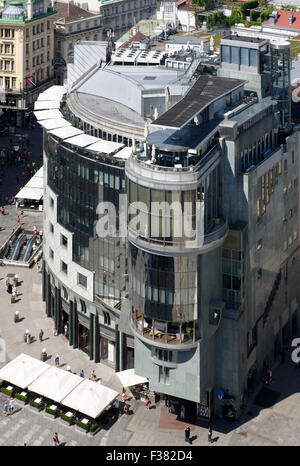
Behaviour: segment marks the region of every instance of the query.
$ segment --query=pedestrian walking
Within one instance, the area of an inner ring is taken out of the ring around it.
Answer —
[[[53,332],[53,336],[57,336],[57,331],[55,327],[54,326],[52,330]]]
[[[20,217],[18,215],[17,220],[18,225],[20,222]]]
[[[67,339],[68,328],[67,323],[64,327],[64,335]]]
[[[9,403],[6,401],[4,405],[4,410],[5,416],[8,416],[9,414]]]
[[[80,377],[84,378],[84,370],[82,369],[80,373]]]
[[[5,210],[3,206],[2,205],[1,210],[2,215],[4,215],[5,214]]]
[[[123,413],[127,415],[129,412],[129,408],[127,404],[125,402],[123,410],[125,412]]]
[[[168,413],[171,414],[172,412],[172,403],[170,399],[168,399],[168,404],[167,405],[168,409]]]
[[[180,415],[180,419],[185,420],[185,406],[183,405],[181,406]]]
[[[209,443],[213,443],[212,434],[212,430],[211,425],[208,430],[208,441]]]
[[[56,431],[53,437],[54,446],[60,446],[60,444],[57,432]]]
[[[121,399],[123,403],[127,397],[126,391],[124,387],[122,389],[122,396]]]
[[[57,354],[55,358],[55,364],[57,368],[59,365],[59,355]]]
[[[185,441],[191,444],[192,444],[192,442],[190,438],[190,428],[188,425],[185,429]]]
[[[113,403],[113,405],[117,413],[119,413],[119,408],[120,404],[118,400],[116,399]]]
[[[44,341],[43,340],[43,337],[44,333],[42,329],[41,328],[39,335],[40,342]]]
[[[151,402],[148,396],[147,396],[145,400],[145,405],[147,409],[150,409]]]
[[[90,380],[91,378],[91,380],[96,382],[96,377],[97,379],[95,372],[95,370],[92,370]]]
[[[14,410],[14,399],[12,398],[10,398],[9,405],[9,410],[10,414],[13,414]]]

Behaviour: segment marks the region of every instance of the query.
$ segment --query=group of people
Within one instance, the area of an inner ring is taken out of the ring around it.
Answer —
[[[10,398],[10,400],[5,402],[4,406],[4,410],[5,416],[7,416],[11,414],[13,414],[14,410],[14,399],[12,398]]]

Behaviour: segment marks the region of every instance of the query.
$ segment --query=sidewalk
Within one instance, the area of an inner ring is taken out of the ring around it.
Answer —
[[[97,378],[101,378],[104,385],[120,392],[122,387],[112,368],[101,363],[96,364],[81,350],[72,348],[63,335],[53,336],[53,320],[45,315],[45,304],[41,299],[41,291],[42,275],[37,272],[37,268],[30,269],[2,266],[0,270],[0,335],[5,341],[7,358],[5,362],[0,352],[0,368],[22,352],[40,359],[42,348],[45,348],[49,357],[47,363],[54,366],[55,355],[59,354],[61,368],[70,365],[72,372],[79,374],[82,368],[87,378],[95,368]],[[278,364],[273,370],[273,383],[269,386],[260,385],[255,389],[240,421],[231,423],[230,421],[218,420],[212,423],[214,443],[209,444],[207,438],[209,424],[191,425],[191,435],[195,446],[204,445],[209,447],[231,445],[300,445],[300,438],[298,433],[300,429],[300,373],[287,354],[285,364]],[[121,416],[109,430],[99,433],[99,437],[95,436],[94,444],[112,446],[124,445],[131,446],[187,446],[184,437],[184,429],[188,423],[176,419],[175,415],[168,414],[163,401],[155,404],[153,399],[151,409],[147,410],[143,402],[132,400],[128,402],[135,413],[131,416]],[[7,273],[19,273],[20,286],[18,286],[18,302],[11,304],[10,297],[5,288],[5,280]],[[34,338],[33,344],[24,343],[24,333],[27,328]],[[21,322],[14,323],[15,310],[19,312]],[[38,336],[41,328],[44,332],[44,340],[40,342]],[[273,399],[276,404],[268,406]]]

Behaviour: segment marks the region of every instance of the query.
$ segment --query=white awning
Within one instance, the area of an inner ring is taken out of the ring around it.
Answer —
[[[147,383],[148,379],[142,376],[140,376],[136,375],[134,369],[129,369],[119,372],[115,373],[118,377],[123,386],[124,387],[128,387]]]
[[[76,136],[66,140],[65,142],[82,147],[85,147],[95,142],[99,141],[99,138],[92,136],[84,134],[82,134],[77,136]]]
[[[83,382],[83,378],[77,375],[71,373],[62,369],[55,367],[50,367],[48,371],[43,374],[32,383],[28,386],[28,390],[50,399],[59,403],[76,387]]]
[[[132,147],[125,147],[114,155],[114,158],[124,159],[128,159],[131,156],[132,152]]]
[[[65,94],[67,90],[66,89],[64,86],[55,85],[48,88],[45,91],[40,94],[37,100],[61,100],[63,95]]]
[[[29,188],[23,187],[15,197],[17,199],[40,200],[43,196],[43,189],[35,188]]]
[[[52,109],[54,110],[44,110],[34,111],[34,114],[38,121],[39,120],[43,120],[57,118],[63,118],[63,116],[61,112],[57,109]]]
[[[96,151],[101,153],[110,154],[114,153],[121,148],[124,144],[119,143],[111,141],[107,141],[102,139],[99,140],[93,144],[92,144],[87,148],[90,150]]]
[[[71,123],[66,120],[62,118],[50,118],[50,119],[39,121],[39,124],[42,126],[47,130],[49,130],[63,127],[70,126],[71,126]]]
[[[49,369],[50,366],[44,362],[27,355],[23,353],[21,354],[4,366],[0,371],[0,378],[14,385],[23,389],[27,388],[28,386]]]
[[[59,109],[60,107],[60,101],[58,100],[50,100],[46,101],[36,101],[34,104],[34,110],[38,110],[55,109]]]
[[[40,200],[43,196],[44,181],[43,174],[43,167],[41,167],[35,174],[19,192],[14,198],[19,199]]]
[[[83,131],[79,129],[72,126],[66,126],[62,128],[58,128],[48,131],[55,136],[60,137],[58,138],[64,139],[69,138],[76,135],[83,134]]]
[[[80,412],[95,419],[104,411],[106,407],[112,403],[119,393],[111,389],[93,381],[87,379],[83,379],[83,382],[78,386],[62,400],[62,404],[72,409]]]

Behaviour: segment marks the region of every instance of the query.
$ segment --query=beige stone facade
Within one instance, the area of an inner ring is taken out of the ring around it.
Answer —
[[[0,108],[4,109],[19,110],[30,110],[39,93],[54,83],[54,72],[52,62],[54,55],[54,33],[53,22],[54,12],[47,10],[45,3],[45,10],[34,16],[29,2],[27,6],[27,16],[21,15],[17,18],[13,18],[8,4],[6,9],[4,9],[0,22],[0,81],[1,95]],[[21,127],[24,116],[18,115],[17,121],[17,125]],[[14,10],[16,16],[19,12]]]
[[[54,27],[54,58],[63,58],[66,63],[73,62],[74,50],[74,46],[79,40],[101,41],[103,40],[102,35],[101,14],[97,15],[87,11],[71,3],[55,2],[54,8],[57,12],[55,16]],[[61,82],[66,78],[66,66],[57,66],[56,69],[58,77],[58,81]]]

